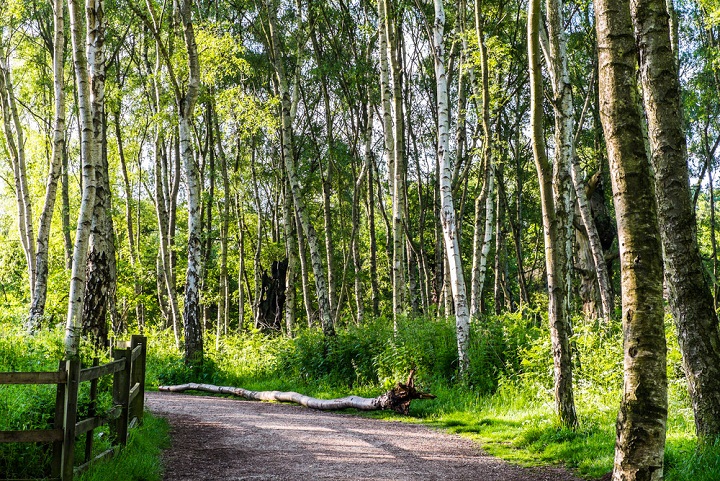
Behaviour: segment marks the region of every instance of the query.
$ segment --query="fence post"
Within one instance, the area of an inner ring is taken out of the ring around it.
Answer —
[[[128,403],[131,359],[132,351],[130,347],[126,349],[113,349],[113,360],[125,359],[125,367],[114,374],[113,385],[113,404],[121,406],[121,414],[115,421],[115,443],[121,445],[127,444],[128,420]]]
[[[133,362],[132,371],[132,377],[129,385],[134,387],[135,383],[139,383],[138,393],[130,408],[130,420],[135,416],[140,424],[143,418],[144,406],[145,380],[146,357],[147,351],[147,337],[140,335],[132,335],[131,340],[131,349],[134,349],[137,345],[142,345],[139,357]]]
[[[64,407],[64,419],[63,424],[64,434],[64,438],[62,450],[61,471],[61,477],[62,481],[72,481],[73,477],[75,439],[78,397],[80,366],[80,359],[69,359],[66,364],[67,376],[67,383],[65,388]]]
[[[65,413],[65,402],[66,382],[57,384],[54,422],[53,424],[55,429],[63,429]],[[51,476],[54,478],[59,478],[61,474],[63,454],[63,441],[55,441],[53,444],[53,450],[51,466]],[[67,382],[67,375],[66,364],[64,360],[59,361],[59,371],[64,372],[66,380]]]
[[[96,415],[97,393],[98,379],[94,379],[91,381],[90,394],[90,403],[88,407],[88,418],[92,418]],[[93,442],[93,436],[94,430],[90,429],[86,434],[84,462],[90,461],[92,452]],[[92,366],[95,367],[99,366],[99,360],[96,356],[93,360]]]

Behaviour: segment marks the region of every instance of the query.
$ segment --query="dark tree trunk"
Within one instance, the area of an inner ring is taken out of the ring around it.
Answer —
[[[273,261],[271,268],[271,274],[270,277],[264,269],[261,280],[262,284],[258,306],[257,327],[265,331],[273,331],[280,332],[283,324],[283,315],[286,296],[286,276],[288,265],[288,258],[281,261]]]
[[[697,240],[695,218],[691,202],[685,133],[683,129],[682,95],[677,64],[677,52],[672,43],[666,0],[639,0],[630,4],[640,61],[640,73],[654,169],[659,222],[664,254],[665,278],[670,292],[669,301],[676,324],[683,363],[694,413],[697,434],[701,439],[714,440],[720,433],[720,332],[710,288],[705,277]]]

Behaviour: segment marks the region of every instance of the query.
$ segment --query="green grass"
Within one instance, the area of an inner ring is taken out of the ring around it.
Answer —
[[[80,479],[87,480],[161,480],[161,473],[159,457],[161,448],[168,445],[167,422],[146,414],[144,425],[130,431],[129,445],[109,462],[95,465]],[[0,371],[56,371],[63,353],[61,328],[44,331],[33,337],[27,336],[18,324],[0,322]],[[0,389],[0,430],[52,429],[56,392],[56,387],[52,385],[2,385]],[[52,446],[48,443],[1,443],[0,448],[0,479],[11,478],[42,478],[49,475]],[[99,384],[98,412],[104,412],[112,405],[110,389],[111,377],[106,377]],[[96,455],[110,447],[106,426],[96,430],[92,456]],[[81,383],[78,403],[80,416],[87,412],[89,400],[89,383]],[[76,443],[76,465],[82,463],[85,437],[81,436]],[[84,346],[85,357],[90,357],[91,350]]]
[[[163,470],[160,457],[162,450],[170,446],[169,427],[166,420],[152,415],[146,411],[142,425],[130,430],[128,444],[115,456],[108,460],[104,460],[93,464],[90,469],[79,477],[74,478],[78,481],[105,481],[112,480],[135,481],[161,481]]]

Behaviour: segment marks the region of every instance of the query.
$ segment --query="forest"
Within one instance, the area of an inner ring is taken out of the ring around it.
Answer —
[[[460,424],[497,448],[510,438],[531,458],[564,463],[581,475],[596,478],[612,470],[612,480],[717,479],[720,474],[720,296],[715,181],[720,131],[720,4],[715,0],[432,0],[163,0],[0,0],[0,371],[56,366],[60,358],[107,356],[113,341],[134,332],[150,336],[150,385],[199,381],[275,389],[290,388],[321,395],[376,392],[416,370],[418,383],[439,397],[410,411],[461,432]],[[18,424],[34,399],[51,399],[51,393],[24,395],[0,385],[0,411],[15,412],[0,428]],[[1,470],[20,476],[17,460],[30,453],[0,444]],[[497,425],[503,419],[523,418],[522,426]]]

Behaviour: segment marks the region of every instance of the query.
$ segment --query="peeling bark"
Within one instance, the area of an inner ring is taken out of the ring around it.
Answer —
[[[64,27],[65,23],[63,5],[63,0],[54,0],[53,6],[54,10],[53,78],[54,90],[54,117],[52,158],[47,179],[45,200],[39,223],[36,248],[36,277],[29,316],[26,328],[30,333],[35,332],[40,328],[42,316],[44,315],[47,296],[47,283],[49,271],[48,262],[49,239],[52,218],[57,194],[57,184],[61,174],[65,147],[65,121],[64,62],[65,42]]]
[[[88,243],[92,221],[92,215],[95,203],[96,179],[96,169],[98,153],[93,127],[88,69],[88,58],[82,36],[81,9],[78,0],[69,0],[70,26],[74,67],[77,87],[79,118],[81,134],[82,179],[83,183],[82,199],[78,219],[72,259],[72,269],[64,345],[66,356],[70,358],[77,356],[82,323],[81,320],[84,288],[85,290]]]

